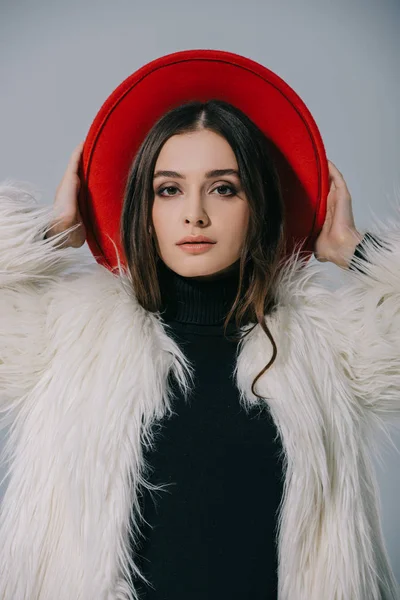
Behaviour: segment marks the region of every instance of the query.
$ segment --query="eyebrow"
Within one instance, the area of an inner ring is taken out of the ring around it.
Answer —
[[[239,172],[234,169],[218,169],[216,170],[212,170],[207,172],[204,177],[208,178],[219,177],[225,175],[236,175],[239,179]],[[155,179],[162,176],[183,179],[186,177],[176,171],[159,170],[154,174],[153,179]]]

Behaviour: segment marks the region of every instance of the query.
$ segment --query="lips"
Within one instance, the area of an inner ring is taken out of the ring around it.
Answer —
[[[181,239],[181,240],[177,242],[177,245],[183,245],[187,244],[191,245],[196,244],[210,244],[212,245],[216,243],[215,241],[210,238],[206,236],[200,235],[196,235],[198,236],[186,236]]]

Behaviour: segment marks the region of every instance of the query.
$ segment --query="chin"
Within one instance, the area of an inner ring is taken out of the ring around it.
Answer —
[[[222,257],[211,256],[212,251],[202,255],[185,255],[180,251],[180,256],[173,255],[168,257],[160,255],[161,260],[165,263],[167,267],[183,277],[206,277],[216,275],[233,267],[234,264],[239,261],[239,257],[226,258],[221,260]]]

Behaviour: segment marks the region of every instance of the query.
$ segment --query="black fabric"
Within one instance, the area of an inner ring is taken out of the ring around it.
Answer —
[[[172,327],[170,333],[195,367],[195,384],[193,393],[186,401],[174,383],[173,415],[154,424],[156,450],[145,452],[146,478],[154,484],[166,484],[163,490],[149,493],[145,488],[141,500],[146,521],[141,528],[144,537],[136,548],[134,558],[153,587],[135,581],[141,600],[213,600],[230,599],[272,600],[277,598],[276,518],[283,490],[282,449],[277,430],[267,409],[258,407],[246,412],[239,403],[239,394],[233,378],[237,343],[224,337],[222,323],[235,297],[238,281],[238,264],[228,273],[211,281],[181,277],[160,263],[159,276],[164,305],[163,319]],[[228,337],[236,332],[233,319],[229,324]]]

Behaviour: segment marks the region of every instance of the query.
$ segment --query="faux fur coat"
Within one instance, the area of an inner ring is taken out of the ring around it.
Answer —
[[[172,369],[184,391],[190,386],[189,362],[166,330],[159,314],[148,313],[138,303],[127,275],[104,268],[77,249],[60,247],[62,235],[42,240],[52,216],[52,206],[41,205],[29,185],[5,180],[0,187],[0,412],[8,435],[4,453],[8,484],[0,509],[0,600],[130,600],[137,597],[129,572],[137,573],[134,551],[129,547],[130,516],[135,540],[139,530],[138,485],[144,483],[142,445],[151,440],[151,424],[170,411],[171,399],[167,375]],[[279,350],[274,364],[256,384],[256,390],[265,400],[280,433],[285,455],[285,486],[279,518],[279,600],[398,600],[400,596],[384,544],[379,509],[379,494],[373,466],[376,433],[388,433],[388,425],[400,416],[400,207],[394,216],[370,230],[385,240],[385,247],[365,246],[369,263],[362,263],[364,273],[343,269],[344,284],[334,292],[321,283],[322,265],[294,256],[280,274],[277,311],[265,317]],[[238,346],[235,375],[241,403],[246,407],[258,401],[249,386],[271,357],[271,343],[258,324]]]

